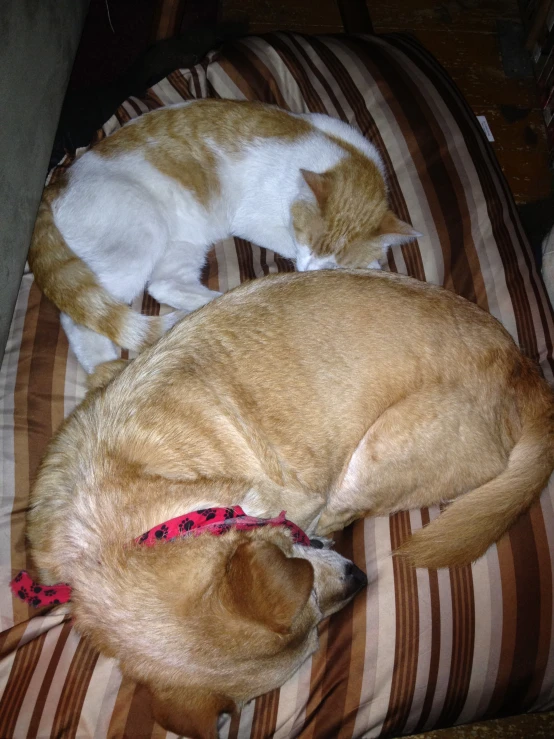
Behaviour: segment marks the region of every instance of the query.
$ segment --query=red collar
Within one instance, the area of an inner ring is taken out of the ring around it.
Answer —
[[[267,525],[276,526],[284,526],[290,530],[294,543],[309,546],[310,541],[307,535],[294,523],[286,519],[284,510],[276,517],[267,519],[248,516],[239,506],[224,508],[213,508],[201,509],[185,515],[177,517],[156,526],[135,539],[134,543],[150,546],[160,541],[168,541],[176,538],[207,533],[218,536],[224,534],[232,528],[246,530]],[[71,599],[71,586],[67,584],[59,584],[52,586],[42,586],[33,581],[26,571],[21,571],[10,583],[12,594],[34,607],[41,607],[66,603]]]

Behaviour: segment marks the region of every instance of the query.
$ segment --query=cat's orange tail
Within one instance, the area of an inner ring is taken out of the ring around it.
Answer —
[[[63,183],[54,183],[46,188],[39,209],[28,256],[28,260],[38,287],[61,311],[67,314],[77,323],[107,337],[117,345],[138,352],[153,344],[180,316],[175,313],[165,316],[144,316],[134,311],[127,305],[114,298],[101,286],[92,270],[68,246],[53,219],[52,204],[63,187]]]

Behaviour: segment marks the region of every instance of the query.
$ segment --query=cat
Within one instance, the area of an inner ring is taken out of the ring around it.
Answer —
[[[59,179],[46,187],[39,209],[28,260],[39,288],[61,310],[61,320],[71,346],[81,365],[90,373],[99,364],[119,357],[116,345],[138,352],[155,341],[184,314],[197,309],[220,294],[201,285],[200,274],[212,243],[232,235],[244,238],[294,261],[298,271],[342,267],[355,268],[378,267],[389,245],[402,243],[421,235],[389,210],[383,163],[377,149],[350,125],[322,114],[294,114],[267,104],[225,100],[201,100],[161,108],[133,120],[81,156]],[[145,288],[153,298],[177,310],[163,317],[141,316],[127,305]]]

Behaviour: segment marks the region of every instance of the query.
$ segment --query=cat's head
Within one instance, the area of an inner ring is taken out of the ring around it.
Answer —
[[[301,271],[339,267],[348,268],[365,268],[379,265],[390,246],[403,243],[421,235],[409,224],[402,221],[389,209],[385,183],[378,166],[363,156],[348,156],[331,169],[321,174],[302,169],[300,173],[316,200],[297,200],[292,207],[292,220],[297,243],[296,268]]]

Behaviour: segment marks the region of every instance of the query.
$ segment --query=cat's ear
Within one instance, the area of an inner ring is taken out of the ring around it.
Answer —
[[[300,169],[302,176],[312,191],[320,208],[324,208],[330,193],[330,180],[326,173],[319,174],[310,170]]]
[[[382,243],[384,247],[400,244],[405,242],[422,236],[422,234],[414,229],[411,225],[399,219],[393,212],[389,210],[385,213],[378,230],[378,234],[381,238]]]

